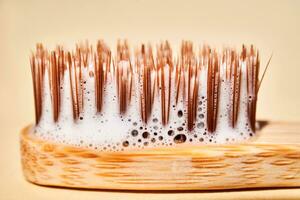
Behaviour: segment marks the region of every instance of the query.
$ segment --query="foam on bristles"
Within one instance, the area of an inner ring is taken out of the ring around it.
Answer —
[[[200,51],[200,55],[193,50],[190,42],[183,42],[180,56],[175,63],[170,46],[167,42],[158,47],[156,56],[152,55],[151,47],[142,45],[135,55],[134,60],[130,56],[128,46],[126,42],[118,44],[116,56],[111,64],[111,52],[103,42],[99,42],[95,52],[88,46],[77,47],[76,51],[72,53],[64,50],[60,47],[55,51],[49,53],[42,46],[38,45],[37,53],[31,57],[31,61],[34,87],[36,114],[36,124],[31,133],[45,140],[82,147],[92,148],[104,151],[122,151],[128,149],[148,148],[170,146],[232,143],[246,141],[254,135],[256,102],[258,80],[259,58],[253,47],[248,51],[244,46],[240,54],[231,49],[225,49],[220,54],[206,45]]]

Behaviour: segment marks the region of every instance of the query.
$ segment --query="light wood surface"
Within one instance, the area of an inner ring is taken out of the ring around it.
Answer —
[[[250,144],[246,144],[236,151],[232,151],[232,146],[227,146],[231,151],[226,150],[228,158],[236,158],[237,155],[243,154],[242,159],[244,163],[252,165],[260,163],[259,167],[265,169],[259,172],[270,177],[262,177],[254,173],[252,167],[241,166],[241,169],[235,169],[239,172],[245,172],[242,176],[239,183],[230,186],[237,188],[242,186],[253,187],[253,184],[266,183],[269,185],[259,185],[264,187],[273,186],[295,186],[300,184],[299,163],[300,123],[278,123],[267,123],[269,124],[259,123],[264,126],[259,132],[259,136],[256,141]],[[242,190],[220,191],[214,192],[210,191],[202,192],[186,192],[180,193],[181,198],[191,198],[195,195],[204,196],[207,198],[220,197],[224,199],[228,198],[247,199],[254,195],[255,199],[263,198],[271,191],[278,195],[277,197],[289,199],[298,199],[300,196],[300,189],[269,189],[267,190]],[[198,150],[187,148],[179,150],[173,149],[173,151],[165,150],[154,153],[158,157],[154,158],[161,163],[162,155],[179,154],[181,159],[181,165],[185,163],[186,152],[193,153],[194,157],[201,158],[205,165],[201,166],[212,167],[211,172],[202,173],[206,179],[211,179],[212,174],[218,174],[218,166],[222,168],[221,163],[212,159],[208,159],[207,155],[217,155],[224,152],[224,147],[216,147],[212,146],[204,150],[198,147]],[[67,186],[77,187],[83,183],[77,178],[80,176],[85,176],[86,171],[79,171],[84,168],[65,165],[62,163],[76,163],[76,159],[72,158],[68,159],[64,157],[60,148],[52,144],[45,146],[43,142],[35,140],[29,140],[35,144],[42,144],[43,153],[48,152],[56,153],[56,156],[61,159],[59,167],[65,166],[65,174],[61,174],[63,185],[70,184]],[[97,157],[98,161],[106,161],[124,163],[132,158],[118,157],[115,154],[98,157],[95,152],[81,151],[77,151],[73,148],[63,147],[64,153],[68,152],[73,156],[83,158],[87,160]],[[173,196],[175,192],[156,192],[150,191],[132,192],[134,191],[126,192],[122,191],[125,196],[135,194],[137,198],[147,195],[150,197],[167,198],[168,195]],[[40,172],[41,177],[46,176],[44,166],[53,166],[49,159],[43,158],[44,165],[36,167]],[[143,155],[139,152],[132,153],[131,156],[140,158],[149,156],[149,152],[152,156],[154,151],[145,151]],[[133,188],[126,189],[158,189],[153,187],[145,188],[145,184],[133,184]],[[228,187],[228,182],[221,185],[217,182],[213,184],[219,189]],[[176,186],[179,189],[188,189],[182,185],[187,184],[190,188],[194,183],[183,183]],[[108,172],[106,177],[104,172],[100,177],[117,178],[113,174]],[[118,194],[120,191],[105,191],[106,194]],[[124,188],[124,184],[115,184],[114,186],[119,189]],[[95,167],[105,168],[105,166],[100,164],[93,163]],[[267,179],[271,177],[280,179],[267,182]],[[257,157],[248,157],[250,151],[254,153],[250,155],[261,155]],[[32,156],[36,158],[40,156],[39,152],[35,152]],[[89,183],[85,187],[92,187],[89,184],[94,183],[92,178]],[[102,187],[112,186],[111,183],[107,185],[102,185]],[[243,178],[247,178],[248,182],[243,182]],[[219,194],[231,194],[232,196],[221,195]],[[195,190],[200,185],[194,185]],[[171,189],[163,186],[161,189]],[[268,166],[267,162],[274,163]],[[37,179],[31,179],[31,181],[37,181]],[[75,180],[72,184],[69,180]],[[96,191],[84,191],[88,193]],[[203,188],[206,189],[217,189],[215,188]],[[112,169],[110,166],[106,168],[107,169]],[[71,190],[72,194],[75,191],[77,190]],[[169,163],[165,163],[167,168]],[[122,176],[126,178],[126,173]],[[66,189],[56,189],[59,190],[68,190]],[[39,179],[43,181],[48,179]],[[180,168],[179,164],[176,168]],[[45,182],[42,184],[50,184]],[[274,142],[276,144],[274,149]],[[103,193],[103,191],[98,192]]]
[[[214,145],[178,146],[174,148],[161,148],[137,150],[129,150],[122,152],[102,152],[98,150],[88,149],[44,141],[29,134],[32,126],[28,126],[21,132],[21,148],[23,169],[25,177],[31,182],[43,185],[93,189],[155,190],[210,190],[268,187],[300,187],[300,148],[299,135],[280,132],[276,135],[264,136],[273,133],[272,129],[266,133],[262,131],[255,140],[241,144]],[[271,125],[266,124],[265,128]]]
[[[190,200],[217,199],[223,200],[228,199],[251,199],[255,200],[262,199],[299,199],[300,195],[300,188],[289,188],[238,190],[204,191],[189,191],[167,192],[147,192],[143,191],[139,192],[128,191],[90,190],[76,190],[52,187],[44,187],[29,183],[23,176],[20,159],[19,138],[19,128],[15,126],[3,126],[0,136],[0,140],[3,141],[0,146],[1,155],[0,176],[0,199],[17,200],[21,199],[38,200],[42,199],[45,200],[62,199],[83,200],[106,199],[110,200],[119,199],[125,200],[138,199],[148,200],[159,199],[166,199],[179,200],[186,199]],[[263,129],[262,132],[266,134],[260,136],[268,141],[270,135],[273,138],[277,138],[279,142],[281,141],[279,136],[283,133],[287,135],[286,140],[297,143],[299,143],[299,139],[296,142],[289,138],[299,138],[300,131],[300,123],[281,123],[276,122],[271,124]]]

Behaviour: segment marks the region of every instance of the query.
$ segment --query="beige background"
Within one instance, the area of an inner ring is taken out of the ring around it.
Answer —
[[[33,121],[34,117],[33,99],[29,61],[28,57],[36,42],[42,42],[51,48],[58,44],[63,44],[70,48],[74,47],[75,42],[87,39],[93,42],[100,38],[104,39],[114,51],[116,38],[128,38],[133,47],[143,41],[155,43],[162,39],[169,39],[174,47],[177,48],[182,39],[189,39],[198,44],[206,42],[218,47],[224,45],[240,47],[242,43],[255,45],[260,49],[263,67],[265,65],[269,56],[274,53],[269,70],[263,84],[259,95],[258,112],[258,119],[293,121],[300,121],[300,20],[300,1],[295,0],[279,1],[238,1],[228,0],[224,1],[160,0],[147,1],[143,0],[117,1],[76,1],[72,0],[66,1],[51,0],[47,1],[12,1],[0,0],[0,122],[0,150],[1,154],[0,161],[0,199],[14,199],[21,196],[25,199],[30,199],[34,196],[41,197],[50,196],[58,193],[65,198],[69,196],[75,199],[82,197],[89,193],[90,195],[108,197],[109,193],[85,192],[42,188],[26,183],[21,176],[19,160],[18,133],[21,127]],[[273,192],[257,191],[255,197],[262,197]],[[114,193],[109,197],[119,198],[126,195],[122,193]],[[126,194],[136,198],[143,198],[143,194]],[[190,199],[202,196],[196,193],[191,195]],[[172,199],[176,199],[177,194],[170,194]],[[229,193],[217,193],[216,195],[223,196]],[[17,191],[10,190],[13,186]],[[149,195],[149,199],[156,196]],[[47,196],[44,192],[49,192]]]

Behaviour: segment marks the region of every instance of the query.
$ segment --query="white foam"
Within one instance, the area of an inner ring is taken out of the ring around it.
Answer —
[[[160,93],[156,94],[150,119],[147,124],[143,123],[141,119],[139,93],[140,84],[138,80],[138,75],[134,72],[133,83],[133,95],[126,114],[120,116],[117,95],[116,83],[112,73],[108,74],[108,79],[105,89],[104,95],[103,108],[101,113],[96,113],[94,77],[89,76],[89,72],[94,70],[93,63],[86,68],[82,68],[83,72],[84,95],[83,111],[77,121],[73,120],[69,73],[65,73],[61,90],[62,98],[60,115],[57,123],[53,123],[53,118],[48,73],[46,69],[44,81],[43,108],[41,118],[39,124],[37,124],[33,133],[38,137],[60,143],[68,144],[108,151],[117,151],[134,148],[142,148],[190,144],[230,143],[235,142],[240,142],[249,139],[250,135],[255,134],[248,128],[247,105],[248,98],[246,87],[246,63],[242,63],[242,74],[239,113],[237,121],[237,125],[234,129],[230,126],[228,113],[231,90],[231,85],[227,80],[221,81],[220,89],[219,112],[217,120],[217,127],[215,133],[208,133],[206,124],[207,86],[207,71],[205,68],[201,71],[199,81],[200,85],[198,95],[197,117],[195,123],[195,128],[191,131],[187,131],[186,111],[185,102],[180,94],[178,104],[175,103],[176,96],[175,85],[175,78],[172,78],[171,103],[170,116],[169,123],[164,127],[161,122],[161,110]],[[184,143],[178,144],[173,139],[179,134],[183,134],[186,139]],[[221,80],[225,75],[224,70],[227,64],[221,65]],[[172,77],[176,73],[172,71]]]

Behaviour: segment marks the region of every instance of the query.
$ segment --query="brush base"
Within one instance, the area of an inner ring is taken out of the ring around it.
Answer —
[[[93,189],[142,190],[209,190],[266,187],[300,187],[300,145],[299,140],[300,134],[281,133],[284,141],[284,137],[294,136],[296,143],[275,143],[278,139],[274,138],[275,144],[269,141],[265,142],[259,139],[255,142],[246,144],[224,145],[211,145],[191,147],[166,148],[119,152],[102,152],[95,150],[80,148],[44,141],[34,137],[28,133],[31,126],[22,129],[21,138],[21,157],[24,175],[28,181],[41,185]],[[286,141],[294,141],[289,137]]]

